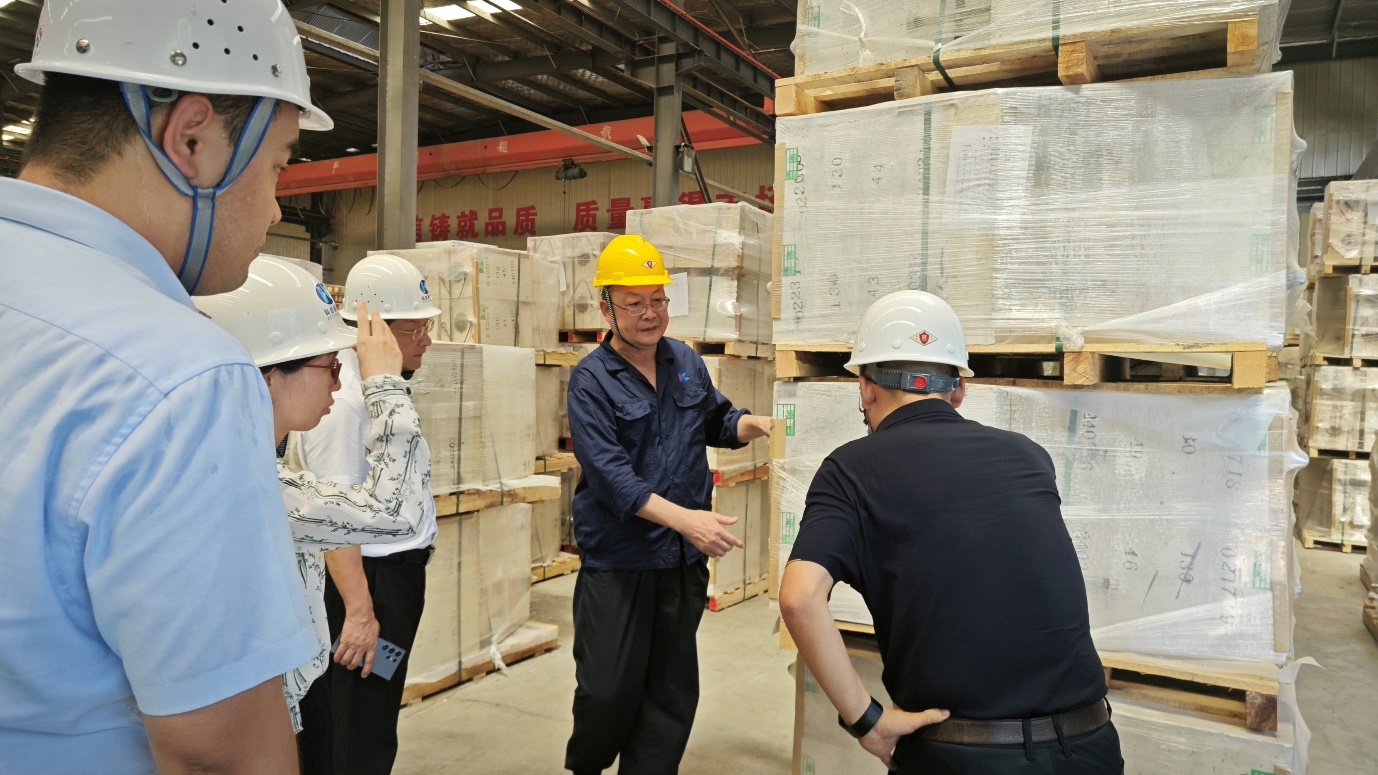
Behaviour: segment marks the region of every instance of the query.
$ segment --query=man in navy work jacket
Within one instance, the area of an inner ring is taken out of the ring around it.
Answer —
[[[870,435],[837,448],[821,465],[811,484],[800,530],[781,581],[780,604],[785,622],[812,674],[839,712],[839,723],[891,769],[907,775],[1116,775],[1123,770],[1118,736],[1109,719],[1104,671],[1091,637],[1085,582],[1061,512],[1054,465],[1049,453],[1025,436],[964,419],[959,414],[970,372],[961,324],[951,307],[933,294],[908,289],[878,300],[864,315],[848,369],[859,375],[860,404]],[[852,665],[828,607],[829,591],[840,580],[857,588],[872,613],[884,667],[883,682],[896,707],[884,708],[870,695]]]
[[[737,448],[769,433],[770,420],[734,407],[711,383],[702,358],[684,343],[663,337],[668,324],[668,300],[663,287],[672,283],[658,251],[640,236],[615,237],[600,257],[594,284],[602,289],[601,308],[612,334],[572,372],[568,396],[569,418],[576,456],[583,472],[573,500],[573,521],[583,560],[574,595],[576,686],[573,730],[564,766],[578,775],[603,772],[620,756],[620,773],[643,775],[677,772],[690,733],[698,699],[696,632],[706,600],[708,573],[706,556],[720,557],[743,544],[725,529],[738,520],[710,512],[712,485],[705,446]]]

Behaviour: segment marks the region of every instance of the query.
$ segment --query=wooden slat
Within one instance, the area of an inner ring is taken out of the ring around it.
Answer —
[[[468,490],[458,493],[435,496],[437,516],[446,516],[472,512],[503,505],[521,503],[535,503],[559,498],[561,494],[561,487],[533,486],[503,490]]]

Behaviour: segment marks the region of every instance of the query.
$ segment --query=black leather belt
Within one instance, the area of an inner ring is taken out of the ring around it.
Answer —
[[[425,566],[427,565],[434,551],[434,546],[419,549],[409,550],[378,557],[364,558],[385,562],[392,562]]]
[[[1058,724],[1064,739],[1092,733],[1104,727],[1110,720],[1108,704],[1104,699],[1085,707],[1053,716],[1024,719],[996,720],[975,720],[951,718],[941,723],[924,727],[915,732],[917,736],[929,741],[966,745],[1018,745],[1050,742],[1059,740]],[[1026,726],[1029,736],[1026,742]]]

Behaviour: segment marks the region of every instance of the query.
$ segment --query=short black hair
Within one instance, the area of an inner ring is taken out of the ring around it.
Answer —
[[[306,365],[319,356],[312,356],[306,358],[296,359],[273,364],[261,367],[261,372],[265,375],[275,369],[287,377],[302,370]]]
[[[138,127],[126,105],[119,84],[114,81],[57,73],[47,73],[25,156],[25,164],[39,162],[53,167],[57,174],[72,184],[86,183],[138,136]],[[259,98],[247,96],[205,95],[223,122],[226,138],[233,143],[239,137]],[[166,109],[163,105],[154,105],[154,111]]]

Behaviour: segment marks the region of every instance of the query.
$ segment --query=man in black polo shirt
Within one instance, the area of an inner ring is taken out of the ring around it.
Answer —
[[[781,585],[781,612],[805,662],[839,712],[839,721],[867,750],[900,773],[1051,773],[1070,775],[1122,773],[1119,739],[1109,719],[1104,672],[1091,638],[1084,583],[1072,543],[1061,516],[1054,464],[1045,450],[1026,437],[963,419],[958,413],[970,372],[960,320],[941,298],[919,291],[899,291],[880,300],[866,312],[848,368],[860,376],[861,407],[870,436],[839,447],[823,462],[810,487],[802,523]],[[873,614],[885,685],[897,708],[884,709],[869,695],[850,662],[828,608],[829,591],[839,581],[857,588]]]

